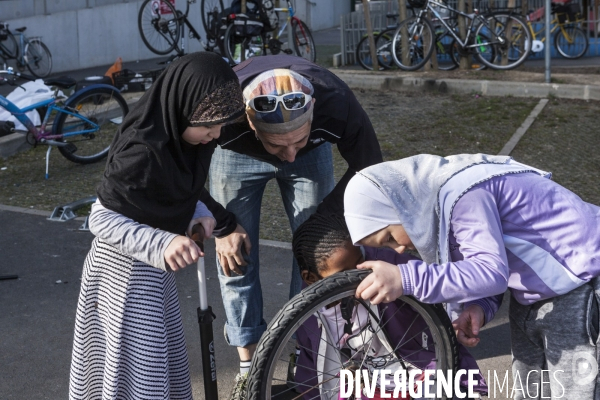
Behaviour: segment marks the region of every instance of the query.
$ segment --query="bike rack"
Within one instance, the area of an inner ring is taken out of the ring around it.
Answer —
[[[83,224],[80,228],[77,229],[80,231],[89,231],[89,214],[88,217],[87,215]]]
[[[93,196],[87,198],[81,199],[66,205],[55,207],[50,217],[46,219],[53,221],[64,222],[76,218],[74,211],[87,205],[95,202],[97,198]],[[79,230],[88,230],[88,223],[87,218],[84,224]]]

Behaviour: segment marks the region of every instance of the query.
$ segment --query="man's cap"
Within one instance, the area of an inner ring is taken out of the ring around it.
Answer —
[[[260,95],[281,95],[294,92],[302,92],[312,96],[314,92],[313,87],[309,80],[297,73],[288,69],[273,69],[260,74],[251,81],[243,91],[244,101],[248,105],[248,101]],[[246,112],[249,118],[259,132],[272,133],[287,133],[298,129],[308,121],[310,121],[313,113],[312,100],[303,107],[295,110],[287,110],[278,102],[276,111],[265,113],[256,111],[247,105]]]

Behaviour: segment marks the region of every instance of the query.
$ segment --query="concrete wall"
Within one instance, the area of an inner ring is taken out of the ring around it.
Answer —
[[[126,61],[135,61],[159,57],[147,49],[140,37],[137,24],[138,11],[143,1],[106,0],[22,0],[20,1],[0,1],[0,15],[3,21],[7,22],[12,30],[23,26],[27,27],[26,36],[41,36],[53,56],[53,73],[111,64],[119,57]],[[339,15],[349,12],[350,4],[339,0],[295,0],[298,16],[306,22],[312,30],[318,30],[339,25]],[[189,18],[193,26],[205,37],[200,14],[200,0],[191,5]],[[189,39],[186,28],[186,53],[204,50],[199,41]],[[177,8],[184,10],[186,3],[182,0],[176,0]],[[232,0],[224,0],[226,8]]]

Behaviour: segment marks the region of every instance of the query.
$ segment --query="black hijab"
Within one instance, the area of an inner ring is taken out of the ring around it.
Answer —
[[[181,135],[188,126],[221,124],[239,118],[244,112],[243,99],[237,76],[226,62],[217,53],[199,52],[185,56],[170,64],[124,119],[111,146],[103,179],[97,190],[98,197],[103,206],[126,216],[138,222],[179,234],[184,233],[195,209],[196,203],[204,187],[216,141],[212,141],[205,145],[192,145],[182,140]]]

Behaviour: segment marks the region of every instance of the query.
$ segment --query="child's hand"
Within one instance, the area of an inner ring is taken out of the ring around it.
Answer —
[[[475,347],[480,342],[480,338],[477,337],[479,333],[480,328],[484,325],[485,317],[483,310],[480,306],[474,304],[463,310],[458,318],[452,323],[455,330],[458,341],[466,347]]]
[[[215,218],[207,216],[208,217],[201,217],[191,220],[186,231],[189,237],[193,236],[191,231],[193,227],[197,224],[201,224],[204,230],[205,238],[209,238],[211,236],[214,229],[216,225],[216,221]]]
[[[167,247],[164,254],[165,261],[172,271],[177,271],[197,261],[200,256],[204,256],[204,254],[196,244],[194,241],[187,237],[183,236],[176,236]]]
[[[402,277],[398,266],[381,261],[367,261],[357,266],[358,269],[372,269],[372,273],[364,279],[358,287],[356,293],[356,298],[368,299],[372,304],[387,303],[395,300],[403,294]]]

